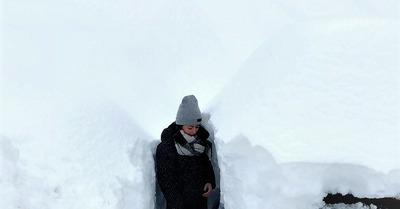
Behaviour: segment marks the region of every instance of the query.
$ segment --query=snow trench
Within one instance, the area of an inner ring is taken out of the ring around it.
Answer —
[[[212,148],[213,152],[212,159],[212,163],[216,180],[216,187],[212,192],[212,193],[208,199],[208,208],[211,209],[223,209],[224,207],[223,203],[220,202],[220,190],[221,192],[220,183],[220,170],[218,162],[218,152],[215,145],[214,129],[212,125],[209,120],[210,116],[211,115],[205,114],[203,114],[203,121],[202,125],[206,128],[205,129],[209,131],[210,135],[209,140],[212,142],[213,146]],[[155,196],[155,209],[165,209],[166,207],[166,202],[161,191],[158,183],[156,181]],[[155,153],[156,147],[160,141],[156,141],[153,145],[153,157],[155,160]]]
[[[265,147],[252,145],[248,137],[244,135],[239,135],[230,140],[222,140],[218,136],[218,130],[210,120],[210,114],[204,114],[204,126],[210,133],[210,140],[213,144],[214,155],[212,161],[216,177],[217,186],[209,200],[209,209],[221,209],[226,208],[237,209],[260,208],[301,209],[373,209],[380,208],[373,204],[365,204],[361,200],[353,203],[340,202],[332,203],[325,203],[324,199],[328,194],[335,193],[350,194],[367,199],[389,197],[400,198],[398,171],[394,171],[387,174],[379,172],[364,166],[354,164],[298,162],[284,163],[278,163],[273,156]],[[166,204],[158,185],[156,185],[155,209],[164,209]],[[153,157],[155,154],[156,142],[153,147]]]
[[[155,149],[159,141],[148,136],[123,109],[112,103],[96,103],[61,114],[57,110],[57,124],[26,134],[2,134],[0,141],[0,169],[7,172],[0,172],[0,208],[9,209],[23,208],[36,209],[91,208],[96,209],[126,209],[139,208],[143,209],[166,208],[156,182],[154,159]],[[400,198],[400,170],[384,173],[361,165],[334,163],[292,162],[284,163],[278,162],[266,147],[251,144],[252,138],[245,135],[238,135],[231,139],[223,139],[212,122],[211,114],[204,114],[204,126],[209,132],[214,152],[212,160],[216,177],[217,186],[209,200],[210,209],[242,209],[257,208],[301,209],[340,208],[339,206],[324,205],[323,199],[329,193],[351,194],[360,198],[376,198],[391,197]],[[342,208],[368,208],[364,205],[357,204],[352,206],[348,205]]]

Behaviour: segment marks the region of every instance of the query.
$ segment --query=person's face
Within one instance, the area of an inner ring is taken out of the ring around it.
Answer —
[[[185,133],[191,136],[194,136],[197,132],[199,128],[199,125],[183,125],[182,128],[184,132]]]

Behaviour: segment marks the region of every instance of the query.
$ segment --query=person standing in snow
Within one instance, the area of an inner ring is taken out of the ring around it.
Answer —
[[[207,198],[215,187],[215,177],[213,168],[211,163],[212,145],[210,141],[208,141],[209,133],[201,124],[202,118],[196,97],[192,95],[188,95],[183,98],[176,115],[176,121],[163,130],[161,137],[161,141],[157,147],[156,154],[156,168],[157,180],[160,186],[162,192],[167,202],[167,209],[207,209]]]

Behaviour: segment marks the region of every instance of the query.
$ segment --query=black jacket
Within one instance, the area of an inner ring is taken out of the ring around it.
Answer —
[[[211,162],[206,154],[204,153],[199,156],[187,156],[179,155],[176,150],[175,142],[181,142],[186,139],[180,134],[180,130],[176,124],[172,123],[168,128],[164,129],[161,135],[161,143],[157,146],[156,157],[156,165],[157,179],[166,200],[167,200],[167,209],[189,209],[206,208],[207,204],[207,198],[203,197],[205,183],[211,183],[213,188],[215,188],[215,177]],[[209,134],[207,130],[200,126],[196,135],[211,147],[211,142],[208,141]]]

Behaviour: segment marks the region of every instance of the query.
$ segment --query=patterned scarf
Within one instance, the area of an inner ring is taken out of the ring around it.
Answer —
[[[208,144],[203,142],[201,139],[197,138],[197,135],[193,136],[191,136],[183,132],[183,130],[180,130],[180,132],[183,137],[186,141],[187,142],[183,145],[179,144],[180,143],[175,142],[175,146],[177,150],[178,154],[185,156],[199,156],[203,153],[206,153],[210,160],[211,158],[211,149]]]

